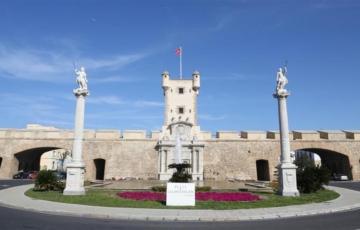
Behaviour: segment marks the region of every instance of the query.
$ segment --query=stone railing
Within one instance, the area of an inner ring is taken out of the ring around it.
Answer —
[[[0,139],[73,139],[74,135],[72,130],[58,129],[34,129],[29,128],[25,129],[0,129]],[[158,140],[160,135],[160,131],[154,131],[148,132],[145,130],[126,130],[122,131],[116,130],[84,130],[84,139],[115,140]],[[321,130],[317,131],[313,130],[293,130],[289,135],[290,140],[318,141],[325,140],[360,140],[360,130]],[[211,132],[203,131],[202,130],[200,139],[205,140],[252,140],[279,140],[280,136],[278,131],[218,131],[214,136]]]

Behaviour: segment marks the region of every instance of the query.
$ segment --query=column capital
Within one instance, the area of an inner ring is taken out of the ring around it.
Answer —
[[[273,93],[273,97],[276,98],[286,98],[291,94],[286,90],[280,90],[282,91],[278,90],[280,91]]]
[[[76,97],[83,96],[85,97],[89,95],[89,91],[87,89],[83,89],[77,88],[78,89],[74,89],[73,92]]]

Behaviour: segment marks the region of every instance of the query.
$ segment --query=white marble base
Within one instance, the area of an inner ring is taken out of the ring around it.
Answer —
[[[195,183],[167,183],[166,200],[166,205],[169,206],[195,206]]]
[[[280,195],[285,196],[300,196],[297,186],[296,172],[297,166],[291,163],[283,163],[278,167],[279,171],[280,179],[280,186],[279,191]]]
[[[85,167],[83,163],[75,163],[73,162],[67,165],[67,173],[66,186],[64,192],[63,190],[63,195],[85,195],[84,183],[84,179]]]

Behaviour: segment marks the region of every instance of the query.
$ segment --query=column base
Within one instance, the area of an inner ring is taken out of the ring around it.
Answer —
[[[296,172],[297,166],[291,163],[284,163],[278,166],[279,171],[280,181],[279,194],[283,196],[299,196],[300,194],[297,188],[297,183]]]
[[[64,192],[63,190],[63,195],[85,195],[84,182],[85,167],[84,163],[80,162],[73,162],[67,165],[67,173],[66,186]]]
[[[192,180],[195,181],[203,181],[203,174],[197,173],[193,173],[191,174],[192,176]]]

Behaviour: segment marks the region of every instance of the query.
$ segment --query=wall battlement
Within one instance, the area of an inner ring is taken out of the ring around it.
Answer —
[[[59,129],[53,127],[35,128],[28,127],[24,129],[8,129],[4,128],[0,129],[0,138],[3,139],[72,139],[74,138],[73,130]],[[306,141],[343,140],[360,140],[360,130],[294,130],[289,133],[290,140]],[[126,130],[122,131],[118,130],[85,130],[84,135],[84,139],[119,140],[158,140],[160,135],[160,131],[153,131],[149,132],[145,130]],[[201,140],[246,140],[279,140],[280,136],[278,130],[266,131],[248,131],[219,131],[214,134],[206,131],[201,131]]]

